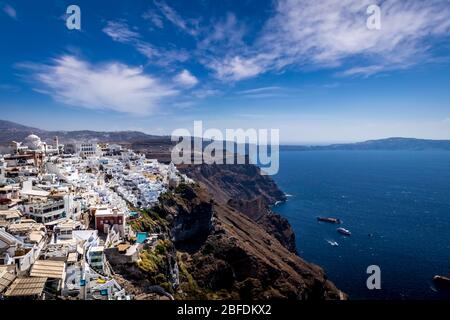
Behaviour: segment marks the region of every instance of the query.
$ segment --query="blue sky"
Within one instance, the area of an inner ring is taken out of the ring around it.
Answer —
[[[194,120],[203,120],[205,128],[279,128],[282,143],[314,143],[343,142],[397,136],[442,139],[450,139],[450,1],[442,1],[305,0],[179,1],[46,1],[0,0],[0,102],[1,118],[45,129],[138,130],[155,134],[169,134],[176,128],[192,128]],[[81,30],[68,30],[65,23],[67,6],[75,4],[81,8]],[[381,30],[369,30],[366,25],[368,6],[375,3],[381,7]]]

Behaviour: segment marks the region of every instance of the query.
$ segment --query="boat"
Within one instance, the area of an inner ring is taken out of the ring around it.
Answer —
[[[324,222],[337,224],[341,224],[342,222],[341,220],[337,218],[327,217],[317,217],[317,220],[321,222]]]
[[[450,278],[443,276],[437,275],[433,277],[433,281],[436,282],[434,283],[440,287],[450,289]]]
[[[352,235],[350,234],[352,233],[348,230],[344,228],[340,227],[341,228],[337,228],[337,231],[342,234],[348,236]]]

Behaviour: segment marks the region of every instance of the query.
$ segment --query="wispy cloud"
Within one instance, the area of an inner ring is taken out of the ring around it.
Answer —
[[[169,6],[166,2],[162,1],[155,0],[154,3],[157,8],[158,8],[165,18],[177,27],[181,29],[189,34],[193,35],[197,35],[199,31],[198,28],[198,21],[194,19],[187,20],[181,17],[173,8]]]
[[[312,1],[306,0],[280,0],[276,3],[274,15],[268,20],[253,44],[246,46],[241,44],[239,52],[230,50],[212,61],[207,61],[207,66],[214,70],[217,78],[226,81],[236,81],[251,78],[269,71],[278,72],[290,67],[310,69],[337,68],[344,69],[340,75],[371,75],[388,70],[408,68],[416,64],[435,59],[430,51],[434,40],[448,36],[450,32],[450,7],[447,1],[438,0],[422,1],[383,1],[381,5],[381,30],[369,30],[366,25],[366,10],[373,0],[334,0]],[[349,60],[353,61],[350,68],[346,67]]]
[[[227,13],[225,17],[216,21],[213,21],[210,26],[202,29],[204,32],[203,38],[199,41],[197,45],[199,49],[215,53],[226,52],[229,54],[235,53],[241,51],[246,45],[243,39],[247,32],[247,29],[244,23],[238,21],[237,17],[232,13]]]
[[[175,50],[163,48],[158,48],[147,42],[143,41],[138,41],[134,43],[134,44],[137,51],[149,59],[149,63],[165,67],[179,62],[183,62],[187,61],[190,57],[189,53],[185,50],[181,49]]]
[[[291,90],[277,86],[269,86],[265,87],[262,87],[245,90],[239,91],[235,93],[237,93],[239,98],[259,99],[276,98],[280,98],[287,97],[292,94]]]
[[[11,18],[17,20],[17,13],[15,9],[10,5],[9,4],[5,4],[3,7],[3,11]]]
[[[212,18],[208,21],[183,17],[172,7],[162,0],[154,0],[155,7],[144,13],[143,18],[152,22],[155,27],[162,28],[167,21],[194,37],[196,48],[188,52],[182,49],[156,47],[147,41],[135,30],[130,29],[125,22],[109,22],[104,30],[113,40],[131,44],[153,64],[165,66],[182,63],[192,58],[210,70],[213,77],[223,82],[236,82],[257,77],[268,72],[282,72],[288,69],[306,70],[323,69],[335,70],[338,76],[361,76],[366,77],[389,71],[409,68],[421,63],[442,61],[447,58],[433,54],[433,46],[436,41],[450,35],[450,8],[447,1],[440,0],[418,1],[381,1],[381,30],[369,30],[366,25],[367,15],[366,10],[369,5],[373,4],[373,0],[325,0],[321,1],[297,0],[279,0],[275,2],[273,13],[260,30],[249,37],[251,42],[246,38],[248,29],[244,21],[239,21],[234,13],[228,13],[221,18]]]
[[[256,76],[264,72],[263,66],[259,64],[257,60],[253,58],[243,58],[239,56],[235,56],[221,60],[217,59],[211,62],[208,62],[207,66],[215,72],[215,76],[220,79],[224,81],[229,81],[233,82],[255,77]]]
[[[242,94],[251,94],[260,93],[275,92],[280,91],[282,88],[278,86],[270,86],[266,87],[262,87],[245,90],[240,91],[237,93]]]
[[[108,21],[106,26],[103,28],[103,32],[107,34],[109,36],[115,41],[123,43],[128,43],[133,41],[137,41],[140,37],[139,33],[131,30],[128,25],[124,22],[118,21]]]
[[[174,77],[174,81],[178,84],[185,87],[189,88],[194,86],[198,84],[198,79],[187,70],[185,69],[182,71]]]
[[[161,83],[159,79],[144,73],[142,69],[115,62],[102,65],[93,65],[74,56],[62,56],[53,60],[52,64],[23,64],[19,66],[33,72],[33,78],[38,85],[35,90],[50,96],[56,101],[69,105],[91,109],[102,109],[138,115],[149,115],[156,110],[162,99],[176,95],[177,91]]]
[[[113,40],[121,43],[133,45],[137,51],[148,59],[149,63],[161,66],[168,66],[174,63],[187,61],[190,57],[188,52],[182,49],[172,50],[174,49],[159,48],[146,41],[143,40],[141,35],[136,31],[131,30],[128,24],[123,21],[108,21],[105,27],[103,28],[103,32],[109,36]]]
[[[373,75],[382,71],[386,70],[386,66],[378,65],[373,65],[369,66],[357,67],[350,68],[342,72],[337,73],[337,75],[342,76],[360,76],[367,77]]]
[[[202,99],[214,96],[217,96],[221,94],[222,93],[220,90],[208,88],[202,88],[193,92],[193,96],[197,98]]]
[[[142,16],[144,19],[149,21],[155,26],[160,29],[162,29],[164,26],[163,20],[161,16],[157,14],[154,10],[147,10]]]

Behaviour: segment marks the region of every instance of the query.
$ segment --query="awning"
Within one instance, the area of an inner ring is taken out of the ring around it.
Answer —
[[[65,280],[65,262],[63,261],[41,260],[37,260],[32,267],[30,274],[31,277],[42,277]]]
[[[5,297],[22,296],[30,296],[41,295],[45,286],[47,278],[39,277],[31,277],[29,278],[16,278],[10,286],[5,293]]]

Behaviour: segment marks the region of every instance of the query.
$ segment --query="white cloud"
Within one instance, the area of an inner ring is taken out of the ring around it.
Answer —
[[[224,19],[214,22],[213,25],[205,29],[207,31],[205,37],[197,44],[199,49],[206,50],[218,53],[218,52],[226,50],[227,54],[240,51],[245,45],[243,38],[246,34],[247,29],[243,23],[239,23],[235,15],[231,13],[228,13]]]
[[[292,0],[284,0],[278,2],[276,15],[268,21],[264,36],[260,39],[260,43],[263,48],[276,56],[276,60],[269,67],[278,69],[290,64],[312,64],[319,67],[338,66],[343,64],[347,58],[357,57],[368,62],[357,67],[365,68],[370,73],[388,68],[404,67],[421,61],[427,53],[428,48],[423,42],[436,37],[448,35],[450,31],[450,7],[446,1],[435,0],[425,1],[384,1],[381,6],[381,30],[369,30],[366,26],[367,15],[366,10],[369,5],[374,4],[372,0],[355,1],[351,0],[298,1]],[[378,70],[374,67],[370,65],[378,65]]]
[[[159,9],[166,19],[182,30],[194,36],[198,34],[199,30],[198,29],[198,21],[193,19],[187,20],[183,18],[172,8],[163,1],[159,1],[155,0],[154,2],[155,6]]]
[[[262,99],[275,98],[280,98],[287,97],[291,94],[290,90],[285,90],[287,89],[277,86],[269,86],[267,87],[262,87],[245,90],[239,91],[237,93],[239,96],[239,98]]]
[[[118,21],[108,21],[106,26],[103,28],[103,32],[107,34],[109,36],[115,41],[123,43],[127,43],[130,42],[135,41],[140,37],[139,33],[136,32],[131,30],[130,29],[126,23]]]
[[[208,98],[206,97],[216,96],[221,94],[221,91],[220,91],[216,89],[207,88],[203,88],[193,92],[193,95],[198,98],[201,99]]]
[[[188,71],[189,70],[184,69],[184,70],[174,77],[174,81],[180,85],[189,88],[194,86],[198,84],[199,80]]]
[[[343,76],[360,76],[367,77],[383,71],[386,70],[386,67],[379,65],[370,65],[372,66],[354,67],[346,70],[342,72],[338,73],[338,75]]]
[[[143,14],[142,17],[146,20],[150,21],[152,24],[161,29],[164,27],[164,23],[163,22],[162,17],[157,14],[152,10],[149,10]]]
[[[11,6],[7,4],[6,3],[3,7],[3,11],[10,17],[17,20],[17,13],[15,9]]]
[[[390,0],[381,2],[381,30],[369,30],[366,25],[368,16],[366,10],[369,5],[373,4],[373,0],[324,0],[320,1],[300,0],[278,0],[275,5],[275,12],[266,22],[263,28],[252,44],[239,43],[243,36],[242,32],[238,33],[235,49],[230,48],[220,55],[220,48],[227,48],[226,44],[217,41],[226,32],[224,28],[216,27],[204,42],[208,45],[217,45],[216,50],[208,49],[219,54],[212,59],[204,59],[203,64],[214,70],[218,78],[225,81],[236,81],[251,78],[269,71],[278,72],[290,67],[309,69],[340,68],[340,75],[361,75],[366,76],[389,70],[408,68],[416,64],[436,60],[432,53],[433,41],[450,36],[450,7],[447,1],[440,0],[418,1],[410,1]],[[237,22],[228,17],[229,22],[223,25],[236,29]],[[349,61],[352,69],[346,70]]]
[[[34,71],[34,79],[41,85],[35,90],[49,95],[55,100],[70,105],[92,109],[102,109],[139,115],[148,115],[155,111],[160,101],[165,98],[176,95],[177,91],[165,85],[161,84],[159,80],[149,75],[143,73],[142,68],[131,67],[117,62],[100,65],[94,65],[73,56],[63,56],[54,60],[51,65],[29,65],[25,67]]]
[[[115,41],[132,45],[142,55],[149,59],[149,63],[161,66],[168,66],[177,62],[184,62],[188,60],[190,56],[185,50],[173,50],[162,48],[158,48],[152,45],[151,43],[144,41],[139,33],[130,29],[126,23],[121,21],[108,21],[106,26],[103,28],[103,32],[109,36]]]
[[[278,86],[270,86],[266,87],[262,87],[245,90],[240,91],[237,93],[242,94],[250,94],[267,93],[271,93],[280,91],[282,88]]]
[[[234,82],[256,77],[267,72],[282,72],[288,68],[308,70],[315,69],[335,69],[339,76],[368,76],[387,71],[409,68],[420,63],[443,61],[447,58],[433,53],[434,43],[450,35],[450,7],[445,0],[411,1],[389,0],[380,2],[381,10],[381,30],[369,30],[366,25],[367,17],[366,9],[374,0],[324,0],[320,1],[300,0],[279,0],[275,2],[273,14],[264,24],[254,37],[246,38],[248,27],[231,12],[219,19],[212,18],[207,26],[199,26],[199,20],[183,18],[163,0],[154,0],[156,10],[146,12],[142,17],[151,21],[157,27],[163,27],[163,18],[185,32],[194,36],[198,46],[193,53],[178,49],[158,48],[143,40],[137,32],[132,30],[124,22],[110,22],[104,31],[117,41],[131,43],[140,53],[149,58],[149,62],[162,66],[183,62],[192,56],[197,58],[200,63],[212,71],[216,78],[225,82]],[[249,38],[252,42],[246,43]]]
[[[143,55],[148,58],[150,63],[155,64],[161,66],[168,66],[175,63],[180,62],[185,62],[190,58],[189,53],[184,50],[169,50],[162,48],[157,48],[147,42],[141,41],[136,41],[135,46],[136,50]]]
[[[247,59],[239,56],[235,56],[221,61],[217,60],[210,63],[208,67],[214,70],[217,78],[226,81],[237,81],[246,79],[251,78],[258,75],[264,71],[263,67],[256,62],[258,61],[252,58]]]

